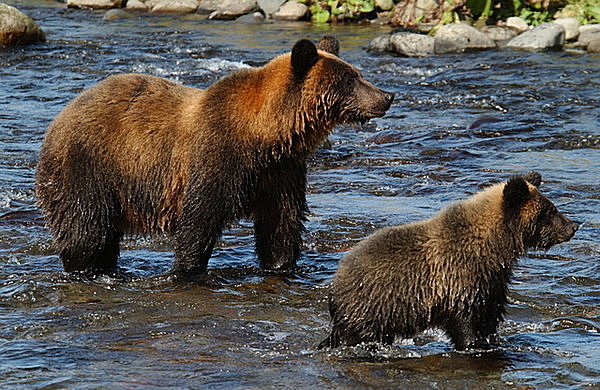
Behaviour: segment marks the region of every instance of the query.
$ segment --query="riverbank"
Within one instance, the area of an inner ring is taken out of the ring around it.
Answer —
[[[583,25],[574,17],[559,18],[554,21],[536,26],[528,25],[526,21],[517,17],[511,17],[494,25],[485,25],[477,28],[467,23],[455,23],[444,25],[433,25],[425,23],[408,28],[390,29],[390,33],[381,35],[368,43],[368,50],[374,53],[414,57],[422,57],[437,54],[506,48],[533,51],[556,50],[568,50],[581,53],[600,53],[600,24],[591,24]],[[104,10],[103,20],[107,22],[125,18],[143,18],[145,14],[173,15],[191,13],[196,13],[200,20],[205,19],[214,20],[216,24],[221,20],[233,20],[237,23],[247,23],[256,24],[306,20],[310,13],[306,5],[293,1],[271,0],[218,1],[211,0],[68,0],[64,3],[54,2],[57,6],[81,9]],[[10,6],[0,3],[0,47],[39,43],[45,40],[44,29],[37,26],[33,20]],[[386,15],[367,22],[386,25],[390,22],[389,11],[382,10],[378,15]],[[22,3],[14,3],[18,7]]]

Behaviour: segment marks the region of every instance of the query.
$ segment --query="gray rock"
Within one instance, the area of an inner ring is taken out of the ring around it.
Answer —
[[[256,0],[223,0],[219,8],[215,11],[210,14],[209,19],[226,20],[230,20],[257,10],[257,4]]]
[[[489,26],[485,26],[480,29],[481,33],[482,32],[491,39],[495,41],[506,41],[511,39],[515,37],[519,34],[519,31],[512,27],[504,26],[499,26],[491,25]]]
[[[519,49],[537,51],[545,50],[560,47],[564,44],[565,38],[565,31],[564,27],[558,24],[550,22],[551,23],[544,23],[531,30],[527,31],[512,39],[507,43],[507,47],[515,49]]]
[[[286,20],[295,21],[304,18],[308,11],[308,7],[303,3],[299,3],[296,1],[292,0],[287,2],[280,7],[278,11],[272,14],[272,18],[276,20]]]
[[[554,22],[561,25],[565,28],[565,40],[569,41],[574,39],[578,37],[579,33],[580,23],[576,18],[557,18]]]
[[[588,44],[596,37],[600,34],[600,24],[591,24],[585,25],[580,27],[579,32],[578,42],[584,45]]]
[[[14,7],[0,3],[0,47],[15,46],[40,43],[45,41],[45,34],[37,24],[31,18]]]
[[[236,19],[235,22],[238,23],[252,24],[264,22],[265,18],[265,16],[260,12],[254,12],[254,13],[243,15]]]
[[[518,32],[524,32],[529,30],[530,28],[526,21],[519,17],[513,17],[515,16],[507,18],[506,22],[506,26],[509,27],[515,28]]]
[[[102,19],[105,21],[110,21],[120,19],[124,19],[131,18],[134,16],[133,15],[121,9],[109,9],[104,15]]]
[[[210,13],[219,9],[221,5],[222,1],[223,0],[201,0],[199,4],[198,11],[198,12],[203,13]]]
[[[600,53],[600,37],[597,37],[599,38],[593,40],[588,43],[587,47],[587,51],[590,53]]]
[[[373,53],[379,53],[392,52],[393,50],[391,42],[391,35],[383,35],[370,40],[367,50]]]
[[[394,4],[393,0],[375,0],[375,4],[378,9],[385,11],[389,11],[393,8]]]
[[[126,9],[134,11],[147,11],[149,7],[143,2],[139,0],[128,0],[126,4]]]
[[[81,8],[100,9],[121,8],[123,0],[67,0],[67,8]]]
[[[485,34],[473,27],[466,24],[456,23],[445,25],[439,28],[435,36],[435,53],[441,54],[474,50],[483,50],[497,47],[494,41],[486,36]]]
[[[278,11],[282,4],[285,3],[285,0],[257,0],[258,7],[265,13],[265,15],[269,16],[273,14]]]
[[[152,7],[151,12],[154,13],[182,14],[187,13],[192,13],[196,11],[198,7],[198,2],[195,0],[162,0]]]
[[[422,57],[431,55],[435,53],[435,40],[433,37],[425,35],[407,32],[400,32],[392,35],[389,39],[392,51],[398,54],[409,57]]]

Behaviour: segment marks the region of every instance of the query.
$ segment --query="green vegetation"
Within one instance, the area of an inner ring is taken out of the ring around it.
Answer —
[[[555,16],[568,17],[576,17],[582,24],[593,23],[600,23],[600,5],[597,0],[577,0],[573,1],[561,0],[446,0],[439,6],[443,8],[439,22],[445,24],[466,19],[472,19],[480,24],[491,23],[513,16],[519,16],[531,25],[535,25],[554,20]]]
[[[582,24],[595,23],[600,23],[600,5],[598,0],[450,0],[438,0],[438,7],[430,10],[427,14],[416,15],[417,0],[394,0],[396,7],[394,14],[394,24],[405,26],[412,26],[421,22],[430,22],[436,24],[445,24],[467,19],[471,20],[480,24],[488,24],[514,16],[521,16],[528,24],[535,25],[552,20],[558,15],[562,17],[576,17]],[[309,6],[311,18],[316,23],[322,23],[344,21],[355,21],[361,19],[375,17],[376,6],[374,0],[297,0]]]
[[[375,0],[299,0],[299,2],[305,3],[309,8],[311,14],[311,18],[314,22],[319,23],[334,22],[338,21],[355,20],[363,18],[375,11]]]

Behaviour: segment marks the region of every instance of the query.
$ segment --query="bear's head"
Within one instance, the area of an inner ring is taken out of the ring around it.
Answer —
[[[503,190],[503,210],[505,219],[521,237],[525,248],[542,249],[546,250],[555,245],[570,240],[578,229],[578,224],[571,221],[558,211],[554,204],[539,192],[538,188],[541,183],[541,175],[536,172],[531,172],[525,175],[513,177],[506,184]]]
[[[297,42],[293,47],[290,59],[293,77],[292,83],[297,87],[300,94],[300,110],[314,117],[305,119],[319,122],[327,127],[340,123],[363,123],[372,118],[383,116],[392,103],[394,95],[376,87],[364,79],[359,71],[354,67],[336,56],[336,49],[331,41],[319,45],[326,50],[318,50],[314,43],[309,40],[304,39]]]

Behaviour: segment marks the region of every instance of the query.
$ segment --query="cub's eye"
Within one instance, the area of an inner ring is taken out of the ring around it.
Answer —
[[[349,76],[345,76],[343,82],[344,86],[350,88],[354,85],[354,80],[353,78]]]

